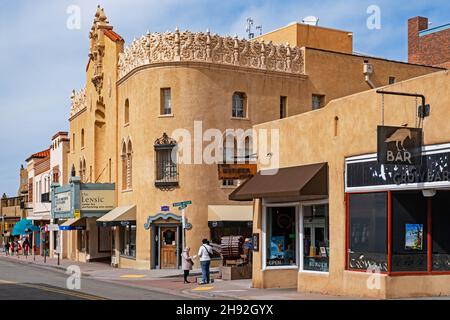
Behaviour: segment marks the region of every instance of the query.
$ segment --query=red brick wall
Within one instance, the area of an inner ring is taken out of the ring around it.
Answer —
[[[416,17],[408,20],[408,62],[410,63],[421,64],[440,67],[449,68],[450,66],[450,29],[439,31],[423,36],[419,36],[419,31],[428,29],[428,19],[423,17]]]

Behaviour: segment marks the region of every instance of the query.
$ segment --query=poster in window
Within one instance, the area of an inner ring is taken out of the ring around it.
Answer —
[[[284,236],[273,236],[271,237],[270,248],[270,259],[282,259],[284,256],[284,240],[285,242]]]
[[[406,224],[405,226],[406,230],[405,235],[405,249],[408,250],[422,250],[423,248],[423,224]]]

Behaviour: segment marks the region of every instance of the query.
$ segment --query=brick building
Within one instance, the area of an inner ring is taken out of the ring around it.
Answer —
[[[428,29],[428,18],[418,16],[408,20],[408,62],[410,63],[421,64],[446,68],[450,68],[450,23]]]

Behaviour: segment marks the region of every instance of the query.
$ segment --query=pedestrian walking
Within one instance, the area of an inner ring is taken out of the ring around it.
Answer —
[[[29,243],[28,238],[25,238],[24,242],[23,243],[23,251],[26,258],[27,258],[29,251]]]
[[[17,257],[20,258],[20,256],[22,253],[22,247],[20,239],[19,241],[18,239],[16,244],[17,252]]]
[[[203,239],[202,244],[199,249],[198,254],[200,260],[202,275],[202,283],[200,284],[206,284],[210,283],[210,264],[213,253],[213,248],[209,245],[209,241],[207,239]]]
[[[192,270],[194,264],[193,259],[195,259],[196,256],[191,256],[189,255],[190,251],[190,249],[191,248],[187,247],[183,250],[182,255],[182,267],[184,274],[184,283],[190,283],[190,281],[188,281],[188,278],[190,270]]]
[[[10,244],[10,255],[13,256],[14,256],[14,241],[11,241]]]
[[[4,246],[5,255],[8,256],[9,256],[10,244],[8,240],[6,240]]]

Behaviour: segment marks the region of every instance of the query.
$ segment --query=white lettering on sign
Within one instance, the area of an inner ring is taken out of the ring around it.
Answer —
[[[407,163],[412,164],[411,159],[411,153],[407,151],[402,151],[395,153],[389,150],[387,152],[387,157],[386,157],[388,162],[397,162],[399,161],[403,163]]]
[[[54,212],[58,213],[61,212],[69,212],[71,209],[71,192],[69,191],[67,192],[59,193],[55,194],[54,203]]]
[[[115,203],[114,190],[81,190],[81,210],[92,211],[108,211],[114,209]]]

